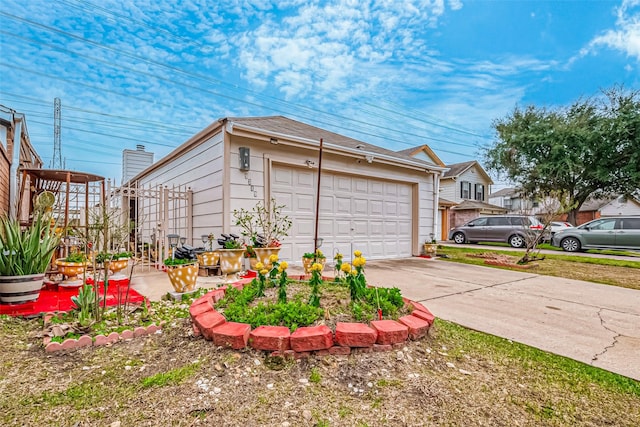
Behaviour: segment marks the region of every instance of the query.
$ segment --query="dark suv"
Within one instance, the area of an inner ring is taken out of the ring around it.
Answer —
[[[552,245],[560,247],[565,251],[572,252],[579,251],[585,249],[617,249],[640,250],[640,216],[619,216],[621,217],[600,218],[581,225],[575,228],[571,228],[555,233],[552,240]]]
[[[458,227],[452,228],[449,233],[449,239],[458,244],[462,244],[468,242],[473,243],[481,241],[494,242],[505,242],[516,248],[524,247],[529,239],[534,239],[537,233],[541,232],[545,226],[534,216],[510,215],[500,215],[498,216],[480,217],[470,221],[463,225]]]

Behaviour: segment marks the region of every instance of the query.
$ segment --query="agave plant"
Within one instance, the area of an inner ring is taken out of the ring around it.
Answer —
[[[60,238],[54,231],[47,217],[39,213],[34,219],[31,225],[22,230],[18,220],[5,217],[0,218],[0,276],[19,276],[37,274],[45,272],[55,250],[60,243]]]

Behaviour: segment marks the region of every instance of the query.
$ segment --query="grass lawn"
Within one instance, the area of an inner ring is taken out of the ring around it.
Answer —
[[[600,425],[635,426],[640,418],[640,382],[501,338],[472,331],[442,320],[437,320],[429,337],[391,352],[369,353],[285,361],[251,350],[235,351],[216,348],[211,342],[191,337],[189,319],[177,319],[159,335],[140,338],[106,347],[80,350],[52,355],[44,353],[30,334],[39,328],[39,322],[2,317],[0,321],[0,346],[4,350],[0,365],[0,424],[4,426],[108,426],[113,424],[143,426],[171,425],[278,426],[286,425],[345,426],[510,425],[593,426]]]
[[[537,266],[529,271],[533,273],[588,281],[640,290],[640,261],[632,261],[601,258],[582,257],[578,255],[568,255],[561,252],[557,254],[544,254],[545,259],[537,262]],[[471,264],[484,265],[484,259],[467,257],[467,254],[494,253],[508,256],[515,261],[521,257],[520,252],[506,251],[497,249],[477,248],[469,248],[450,246],[440,246],[437,253],[448,257],[441,260]],[[494,267],[498,268],[508,268],[506,267]]]

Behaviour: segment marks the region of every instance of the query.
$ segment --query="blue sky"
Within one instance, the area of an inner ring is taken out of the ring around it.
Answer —
[[[601,90],[620,83],[629,89],[640,89],[640,0],[600,1],[490,1],[440,0],[320,1],[298,0],[271,1],[155,0],[57,0],[3,0],[0,4],[0,104],[26,114],[31,142],[49,167],[53,152],[53,99],[59,97],[62,103],[62,154],[69,169],[94,173],[120,181],[122,150],[144,144],[157,160],[220,117],[282,115],[396,151],[427,143],[447,164],[481,158],[480,150],[493,140],[492,122],[509,114],[517,106],[533,105],[553,108],[599,94]]]

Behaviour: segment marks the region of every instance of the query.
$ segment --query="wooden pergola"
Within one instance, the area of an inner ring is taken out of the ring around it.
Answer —
[[[69,226],[69,209],[70,191],[72,184],[79,185],[84,185],[85,191],[84,203],[85,225],[85,229],[88,228],[89,221],[90,183],[95,182],[101,182],[100,193],[100,202],[103,206],[105,202],[105,178],[100,176],[88,173],[75,171],[65,170],[30,168],[20,168],[19,172],[21,176],[20,194],[18,206],[17,218],[21,218],[21,211],[26,203],[24,198],[28,196],[28,217],[31,217],[34,207],[34,196],[46,191],[52,193],[58,197],[63,194],[65,202],[63,220],[64,230]],[[29,184],[29,188],[25,187]]]

